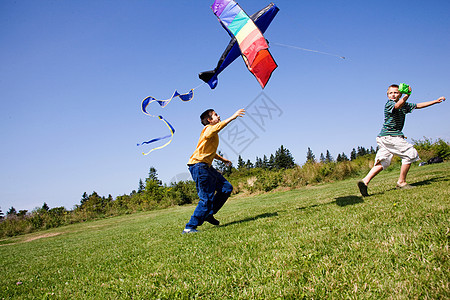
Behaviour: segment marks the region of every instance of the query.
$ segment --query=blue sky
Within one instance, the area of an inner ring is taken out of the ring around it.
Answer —
[[[213,91],[205,84],[196,89],[194,99],[187,104],[175,99],[164,110],[156,105],[149,108],[153,113],[163,115],[177,130],[170,146],[144,157],[140,152],[150,149],[135,144],[168,133],[162,121],[144,115],[140,110],[140,103],[147,95],[167,100],[175,89],[186,92],[202,83],[196,74],[214,67],[230,39],[209,8],[213,1],[106,1],[6,0],[0,2],[0,139],[0,206],[4,213],[10,208],[33,210],[45,202],[51,207],[64,206],[69,209],[78,204],[84,192],[116,197],[137,190],[139,179],[147,178],[149,167],[155,167],[161,180],[167,184],[174,178],[184,178],[187,172],[186,163],[195,148],[202,127],[198,117],[205,109],[214,108],[224,119],[239,109],[265,101],[278,109],[262,125],[248,115],[237,122],[254,134],[246,147],[230,145],[230,135],[222,135],[219,149],[234,163],[239,153],[245,160],[272,154],[282,145],[290,150],[298,164],[303,164],[309,146],[317,157],[328,150],[335,157],[344,151],[348,156],[352,148],[376,146],[375,138],[381,128],[387,86],[393,83],[407,82],[414,90],[409,102],[422,102],[450,95],[450,1],[275,1],[280,11],[264,36],[271,42],[270,51],[279,66],[263,91],[240,57],[219,76],[219,84]],[[449,102],[413,112],[408,116],[404,132],[410,140],[426,137],[450,141]],[[238,2],[249,15],[265,6],[270,2],[248,0]],[[345,59],[276,45],[283,44],[342,55]]]

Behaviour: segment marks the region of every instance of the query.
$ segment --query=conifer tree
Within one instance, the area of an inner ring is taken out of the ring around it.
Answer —
[[[329,151],[329,150],[326,151],[326,155],[325,159],[326,163],[330,163],[334,161],[334,160]]]
[[[308,147],[306,158],[306,163],[313,163],[317,162],[315,160],[315,156],[310,148]]]
[[[357,153],[355,149],[356,148],[353,148],[350,155],[350,160],[352,160],[356,159],[357,155]]]
[[[277,169],[284,169],[293,168],[295,165],[294,159],[289,150],[284,147],[282,144],[279,149],[276,152],[274,158],[274,163],[273,167]]]
[[[237,168],[240,170],[244,168],[245,168],[245,163],[240,154],[238,157]]]
[[[323,153],[321,153],[320,156],[320,161],[321,163],[325,163],[326,161],[325,162],[325,157]]]

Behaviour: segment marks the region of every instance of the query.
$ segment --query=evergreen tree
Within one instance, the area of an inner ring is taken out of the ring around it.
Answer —
[[[83,206],[83,205],[87,200],[88,202],[89,197],[87,193],[85,191],[82,196],[82,198],[80,202],[81,206]]]
[[[358,145],[357,150],[357,157],[359,157],[363,156],[367,154],[367,150],[363,147],[359,147]]]
[[[12,217],[17,215],[17,212],[15,208],[13,207],[11,207],[8,211],[7,213],[7,217]]]
[[[356,159],[357,155],[357,153],[355,149],[356,148],[353,148],[350,155],[350,160],[352,160]]]
[[[375,154],[376,152],[374,148],[373,147],[372,145],[370,149],[370,154]]]
[[[268,162],[268,169],[271,170],[275,167],[275,158],[273,154],[271,154]]]
[[[317,162],[315,160],[315,156],[310,148],[308,147],[306,158],[306,163],[313,163]]]
[[[139,181],[138,191],[136,192],[141,193],[145,190],[145,186],[141,178]]]
[[[245,165],[245,168],[250,169],[254,167],[252,161],[251,163],[250,159],[248,159]]]
[[[149,171],[149,175],[146,181],[152,181],[156,183],[157,183],[157,185],[161,186],[162,184],[162,182],[158,179],[157,174],[157,172],[155,168],[154,167],[150,167]]]
[[[321,163],[325,163],[326,161],[325,162],[325,157],[323,153],[321,153],[320,156],[320,161]]]
[[[0,220],[4,219],[4,214],[2,210],[1,209],[0,207]]]
[[[237,168],[240,170],[244,168],[245,168],[245,163],[240,154],[238,157]]]
[[[263,162],[261,158],[256,157],[254,167],[257,168],[263,168]]]
[[[270,165],[269,167],[269,161],[266,155],[264,155],[263,157],[262,166],[263,164],[263,169],[269,169]]]
[[[276,152],[274,158],[274,163],[273,167],[277,169],[284,169],[293,168],[295,165],[294,159],[289,150],[283,147],[285,146],[281,145],[279,149]]]
[[[330,163],[334,161],[334,160],[329,151],[330,150],[327,150],[325,160],[327,163]]]
[[[49,207],[46,202],[44,202],[42,207],[41,208],[42,211],[49,211],[50,208]]]
[[[29,210],[19,210],[18,214],[17,212],[17,217],[21,218],[25,217],[28,211]]]

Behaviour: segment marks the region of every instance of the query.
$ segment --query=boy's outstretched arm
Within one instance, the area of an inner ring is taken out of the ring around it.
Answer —
[[[245,116],[245,110],[243,109],[239,109],[239,110],[235,112],[232,116],[223,121],[223,123],[227,124],[230,123],[230,122],[238,117],[243,117],[244,114]]]
[[[417,103],[417,104],[416,108],[419,109],[427,107],[435,104],[440,103],[446,100],[446,98],[445,97],[441,97],[437,99],[432,101]]]

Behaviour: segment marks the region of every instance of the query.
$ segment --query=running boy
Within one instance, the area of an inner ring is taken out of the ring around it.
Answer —
[[[233,120],[244,115],[246,110],[242,109],[235,112],[232,116],[222,122],[220,116],[212,109],[208,109],[200,115],[201,122],[204,126],[199,139],[196,149],[188,161],[189,170],[196,185],[197,192],[200,200],[194,212],[182,233],[193,233],[199,231],[195,229],[206,221],[214,225],[219,225],[219,221],[214,218],[214,216],[224,204],[230,195],[233,189],[232,185],[211,165],[214,159],[220,160],[230,166],[232,162],[216,153],[219,143],[219,138],[218,133]]]
[[[399,86],[394,84],[387,89],[388,102],[385,104],[384,115],[384,123],[380,133],[376,138],[379,149],[375,158],[375,165],[364,178],[357,183],[359,189],[362,196],[368,196],[367,187],[369,183],[376,175],[389,166],[394,154],[402,158],[402,164],[399,178],[396,187],[399,189],[408,189],[414,187],[406,183],[406,177],[412,163],[420,159],[417,151],[411,144],[406,141],[402,130],[404,125],[406,114],[410,113],[415,109],[421,109],[445,101],[445,96],[432,101],[419,103],[415,104],[406,102],[411,94],[411,87],[409,87],[409,93],[403,96],[399,91]]]

